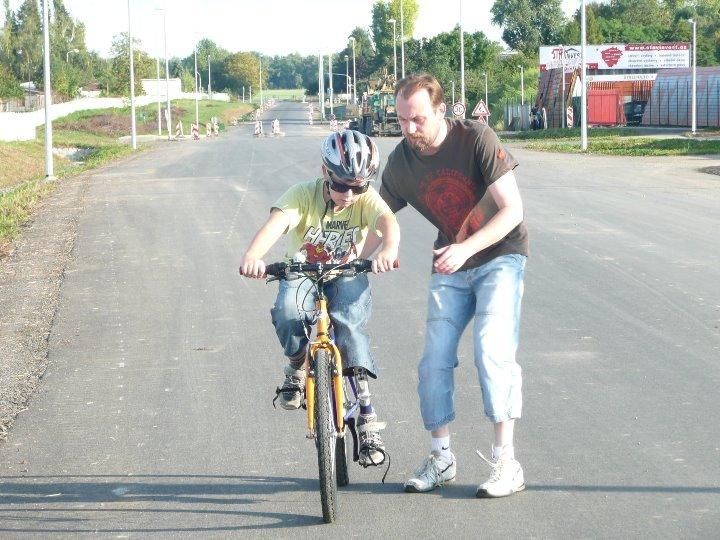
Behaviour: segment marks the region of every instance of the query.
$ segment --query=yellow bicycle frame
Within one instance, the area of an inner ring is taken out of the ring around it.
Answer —
[[[327,308],[327,302],[325,298],[317,298],[316,303],[317,322],[316,327],[316,340],[310,344],[310,359],[314,358],[316,353],[320,349],[325,349],[329,351],[336,364],[332,382],[334,390],[336,418],[336,422],[338,429],[338,436],[342,437],[344,433],[344,395],[342,381],[342,360],[339,350],[329,337],[330,320]],[[306,397],[307,417],[309,433],[314,433],[315,382],[310,369],[306,381],[305,395]]]

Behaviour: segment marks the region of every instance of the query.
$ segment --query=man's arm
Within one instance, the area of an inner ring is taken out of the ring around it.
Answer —
[[[509,171],[502,176],[488,187],[490,193],[499,209],[497,213],[481,228],[462,242],[450,245],[434,251],[437,258],[434,264],[436,271],[443,274],[450,274],[458,270],[471,256],[496,243],[512,231],[523,219],[523,205],[513,170]]]
[[[265,264],[262,258],[278,240],[286,230],[290,224],[290,220],[286,213],[279,209],[274,208],[264,225],[260,228],[251,242],[245,253],[239,270],[241,275],[253,278],[262,278],[265,274]]]

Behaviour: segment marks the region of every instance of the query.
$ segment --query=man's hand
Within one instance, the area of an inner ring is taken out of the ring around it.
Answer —
[[[473,253],[463,244],[452,244],[436,250],[432,251],[437,258],[434,263],[434,267],[437,272],[443,274],[451,274],[458,270],[467,260]]]
[[[253,254],[246,253],[239,269],[239,273],[247,277],[259,279],[265,277],[265,270],[266,266],[263,260],[252,255]]]
[[[398,250],[385,248],[378,253],[372,260],[372,269],[373,273],[378,274],[378,273],[392,271],[398,256]]]

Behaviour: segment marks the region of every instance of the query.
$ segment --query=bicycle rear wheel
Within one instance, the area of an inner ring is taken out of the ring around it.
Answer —
[[[349,476],[347,454],[347,449],[348,431],[345,427],[345,436],[341,438],[337,436],[335,446],[335,466],[337,482],[337,486],[341,487],[349,485]]]
[[[331,383],[332,363],[332,357],[328,350],[318,349],[314,358],[315,392],[315,432],[318,457],[319,479],[323,517],[324,523],[331,523],[336,519],[337,510],[336,441],[338,440],[335,426],[332,387]]]

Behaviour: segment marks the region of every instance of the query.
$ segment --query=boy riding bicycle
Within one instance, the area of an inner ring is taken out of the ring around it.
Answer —
[[[364,249],[368,234],[382,237],[382,247],[373,260],[373,272],[391,271],[397,258],[400,235],[399,227],[393,213],[369,183],[377,171],[380,159],[377,147],[369,137],[356,131],[348,130],[330,134],[321,145],[323,178],[294,185],[276,201],[266,222],[255,235],[243,258],[240,274],[254,278],[265,277],[265,263],[262,258],[284,233],[289,239],[286,259],[300,258],[311,263],[342,263],[372,255],[370,245]],[[371,353],[366,327],[371,311],[371,297],[367,275],[361,274],[354,277],[337,277],[327,291],[329,311],[333,323],[336,343],[344,361],[344,369],[355,376],[359,386],[360,413],[357,423],[360,446],[360,465],[380,465],[385,459],[384,445],[378,432],[386,426],[378,420],[370,399],[368,377],[377,378],[377,368]],[[314,306],[315,294],[309,279],[280,280],[277,299],[271,311],[273,324],[288,361],[282,386],[275,390],[281,406],[289,410],[298,409],[302,404],[306,376],[305,365],[308,336],[306,328]]]

